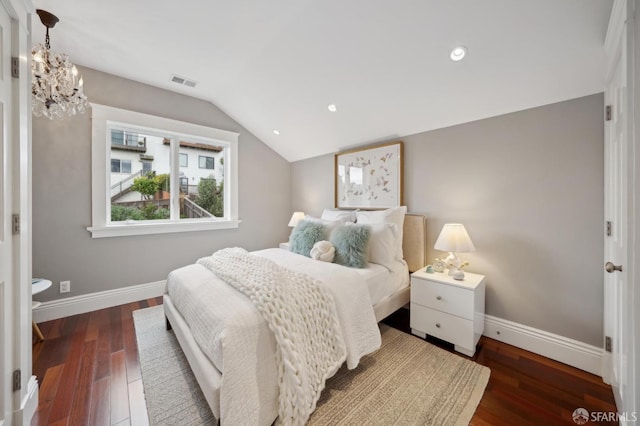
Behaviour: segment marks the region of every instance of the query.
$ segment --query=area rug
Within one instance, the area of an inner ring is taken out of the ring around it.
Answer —
[[[362,359],[358,368],[350,371],[343,367],[333,378],[329,379],[317,407],[308,425],[467,425],[472,417],[486,387],[491,372],[488,368],[437,347],[418,338],[381,324],[382,346],[380,350]],[[173,333],[166,330],[162,305],[133,312],[146,402],[151,425],[210,425],[216,422],[202,394]]]

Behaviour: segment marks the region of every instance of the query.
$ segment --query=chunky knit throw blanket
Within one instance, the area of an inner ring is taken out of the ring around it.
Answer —
[[[332,295],[321,282],[301,273],[291,271],[267,259],[253,255],[240,248],[231,248],[221,250],[196,262],[211,270],[221,279],[247,296],[261,313],[274,335],[277,344],[276,359],[279,383],[279,412],[278,423],[288,425],[304,425],[315,408],[326,380],[336,372],[346,358],[346,348],[338,322],[335,303]]]

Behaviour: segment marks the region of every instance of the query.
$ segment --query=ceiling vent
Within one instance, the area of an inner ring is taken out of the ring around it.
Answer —
[[[171,77],[171,81],[178,84],[187,86],[192,88],[196,86],[197,82],[192,80],[186,79],[188,78],[183,77],[173,74]]]

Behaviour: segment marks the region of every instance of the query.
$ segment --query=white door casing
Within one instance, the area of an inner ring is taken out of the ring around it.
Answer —
[[[0,122],[1,126],[0,147],[0,355],[0,425],[29,425],[38,403],[38,385],[35,376],[31,375],[31,168],[30,61],[30,23],[33,7],[29,0],[0,0]],[[20,231],[16,233],[12,232],[12,215],[17,215]],[[14,390],[13,373],[20,370],[19,389]],[[17,59],[18,78],[12,75],[12,57]]]
[[[6,387],[11,384],[12,358],[11,354],[13,330],[13,309],[12,305],[13,269],[13,255],[11,222],[12,214],[12,191],[11,142],[12,138],[11,129],[11,76],[10,72],[11,54],[11,23],[8,11],[0,4],[0,125],[1,129],[0,138],[0,212],[2,223],[0,229],[0,374],[3,378],[0,393],[0,424],[3,420],[11,422],[13,408],[12,397],[13,391]]]

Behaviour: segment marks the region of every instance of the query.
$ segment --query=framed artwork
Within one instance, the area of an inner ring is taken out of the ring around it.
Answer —
[[[335,184],[334,192],[335,200],[335,207],[340,208],[381,209],[399,206],[403,204],[403,143],[399,141],[365,148],[355,149],[335,154],[335,170],[334,174]]]

